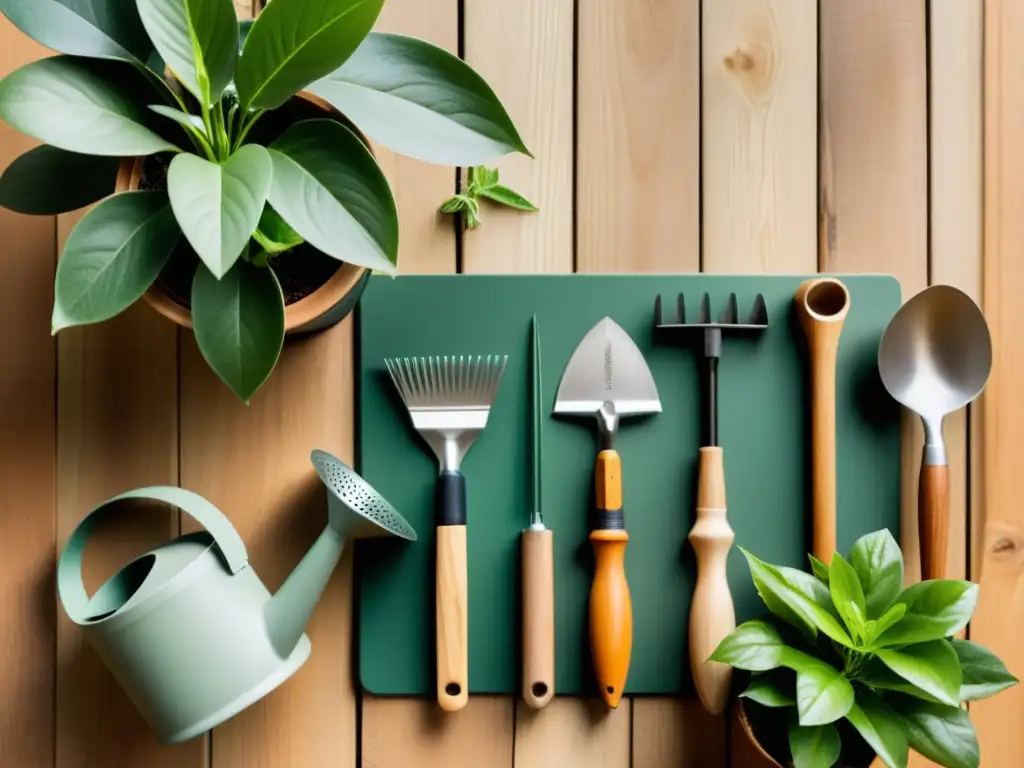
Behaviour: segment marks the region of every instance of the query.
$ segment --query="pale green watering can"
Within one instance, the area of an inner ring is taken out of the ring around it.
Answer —
[[[304,629],[338,561],[348,538],[392,535],[415,541],[416,533],[400,514],[348,466],[324,452],[314,450],[311,459],[328,491],[328,526],[273,597],[249,564],[245,545],[225,516],[201,496],[180,488],[161,486],[128,491],[107,501],[88,514],[72,533],[58,564],[58,591],[66,613],[78,625],[154,731],[160,744],[168,745],[188,740],[213,728],[257,701],[293,675],[307,659],[312,648]],[[88,597],[81,578],[82,553],[99,519],[124,511],[119,502],[130,499],[146,499],[170,503],[195,518],[206,530],[182,536],[131,561]]]

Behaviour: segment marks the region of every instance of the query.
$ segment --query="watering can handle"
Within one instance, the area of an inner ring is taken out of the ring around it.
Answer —
[[[229,521],[214,505],[194,492],[171,486],[153,486],[125,492],[102,503],[84,517],[72,533],[60,557],[57,578],[60,598],[69,617],[77,622],[83,620],[89,599],[83,583],[81,570],[83,553],[97,522],[108,514],[115,511],[118,502],[131,499],[141,499],[165,502],[186,512],[210,533],[231,573],[236,573],[247,566],[248,557],[243,541]]]

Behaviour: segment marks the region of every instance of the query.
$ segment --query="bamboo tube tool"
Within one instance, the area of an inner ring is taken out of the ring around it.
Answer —
[[[542,516],[541,481],[542,461],[541,436],[542,419],[541,412],[542,382],[537,319],[535,314],[532,321],[532,486],[533,502],[529,528],[523,531],[521,543],[522,593],[523,604],[522,629],[523,665],[522,674],[522,697],[530,708],[539,709],[545,706],[554,695],[554,640],[555,636],[553,532],[545,527]]]
[[[837,545],[836,536],[836,427],[835,374],[839,340],[850,305],[849,291],[840,280],[830,277],[820,277],[804,281],[795,292],[794,300],[800,323],[805,335],[809,353],[812,435],[812,554],[826,564],[830,564]]]
[[[707,712],[717,715],[723,711],[728,699],[732,669],[729,665],[707,660],[717,646],[736,626],[734,608],[727,578],[727,557],[734,540],[734,533],[727,520],[724,457],[718,438],[718,364],[721,353],[723,333],[759,332],[768,327],[768,314],[763,295],[758,294],[749,315],[743,323],[739,319],[736,295],[730,294],[726,308],[717,322],[711,321],[709,294],[703,293],[696,322],[687,322],[683,294],[678,295],[675,322],[666,322],[663,315],[661,295],[655,301],[655,331],[671,336],[700,334],[705,365],[706,387],[706,437],[699,451],[699,465],[696,521],[688,536],[697,558],[697,580],[692,601],[689,622],[689,650],[691,669],[699,698]]]

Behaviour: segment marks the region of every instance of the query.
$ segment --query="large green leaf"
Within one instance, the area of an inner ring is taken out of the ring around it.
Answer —
[[[253,144],[242,147],[223,164],[212,163],[195,155],[179,154],[171,161],[167,176],[168,191],[175,215],[190,245],[217,278],[223,277],[237,261],[257,226],[271,186],[272,166],[266,148]]]
[[[847,720],[851,723],[885,763],[888,768],[907,768],[909,752],[908,737],[900,718],[880,697],[867,691],[859,691],[855,702],[846,715]]]
[[[900,594],[896,601],[907,606],[906,614],[900,621],[876,639],[875,646],[886,647],[924,642],[954,635],[967,625],[977,604],[978,586],[968,581],[954,580],[928,580],[913,585]]]
[[[269,200],[273,207],[301,237],[321,251],[339,260],[389,274],[396,272],[398,245],[398,224],[396,207],[386,178],[370,153],[354,134],[341,124],[327,119],[317,119],[295,123],[269,146],[273,164],[273,180]]]
[[[965,640],[953,639],[951,643],[961,665],[962,683],[959,695],[959,701],[971,701],[984,699],[1016,684],[1019,680],[1010,673],[1004,663],[993,653],[982,645]]]
[[[855,571],[865,595],[867,618],[875,619],[884,613],[894,602],[902,589],[903,579],[903,558],[899,547],[892,535],[886,528],[863,536],[856,541],[850,552],[850,563]]]
[[[191,309],[196,341],[206,361],[223,382],[246,404],[269,377],[278,360],[284,341],[285,311],[283,293],[271,268],[255,266],[244,260],[239,260],[227,274],[219,280],[203,265],[199,264],[192,286]]]
[[[931,703],[901,696],[897,705],[911,746],[922,755],[932,761],[947,768],[978,768],[980,761],[980,748],[976,733],[966,710],[959,707]]]
[[[951,645],[946,641],[941,639],[907,646],[899,650],[884,649],[877,651],[877,656],[889,669],[942,702],[955,706],[959,703],[958,696],[962,680],[962,676],[957,656]]]
[[[788,729],[788,737],[794,768],[831,768],[839,758],[841,750],[841,744],[839,732],[834,725],[828,724],[820,726],[801,726],[796,718],[791,718]]]
[[[383,0],[274,0],[261,13],[247,34],[235,77],[242,108],[275,109],[305,87],[340,67],[356,49],[373,27],[383,5]]]
[[[53,334],[66,327],[103,321],[115,316],[136,301],[156,279],[178,242],[180,234],[165,192],[131,191],[109,197],[87,213],[70,232],[56,271],[55,298],[52,320]]]
[[[774,627],[762,620],[751,620],[742,624],[723,639],[708,660],[725,663],[737,668],[752,671],[767,671],[783,665],[784,654],[787,650],[782,637]]]
[[[199,100],[209,106],[219,98],[224,89],[232,80],[238,55],[238,24],[232,0],[137,0],[139,14],[149,36],[167,66],[178,80]]]
[[[854,637],[863,637],[867,619],[865,597],[857,574],[853,568],[839,553],[835,553],[829,569],[829,588],[832,600],[844,622]]]
[[[140,75],[131,65],[121,62],[59,55],[29,63],[0,80],[0,117],[16,129],[43,142],[69,151],[95,155],[128,156],[145,155],[177,148],[145,126],[151,115],[136,94],[147,85],[139,82]],[[150,101],[159,98],[151,90]]]
[[[511,152],[530,154],[506,110],[483,78],[461,59],[443,48],[419,39],[395,34],[371,33],[340,68],[310,86],[310,90],[334,105],[373,139],[400,153],[429,162],[466,166],[478,165]]]
[[[802,623],[811,625],[836,642],[847,647],[854,647],[852,640],[840,623],[833,615],[788,583],[782,573],[775,567],[761,561],[740,546],[741,551],[747,560],[755,586],[763,598],[765,594],[771,595],[774,603],[781,604],[789,611],[799,617]],[[773,610],[771,605],[766,599],[766,604]],[[779,616],[785,620],[786,616]]]
[[[0,0],[0,11],[21,31],[44,46],[56,52],[86,57],[110,58],[145,63],[152,52],[152,45],[142,25],[134,2],[120,2],[116,0]]]
[[[73,211],[97,201],[111,194],[114,190],[120,160],[116,157],[87,155],[71,152],[47,145],[41,145],[19,156],[0,174],[0,205],[16,212],[35,215],[53,215]]]
[[[831,723],[845,716],[854,702],[854,690],[848,679],[838,670],[826,663],[815,659],[812,664],[810,661],[797,667],[796,696],[800,724],[806,726]]]
[[[866,663],[856,676],[858,681],[876,690],[893,691],[902,693],[936,703],[941,703],[933,696],[922,690],[902,677],[893,672],[876,658]]]

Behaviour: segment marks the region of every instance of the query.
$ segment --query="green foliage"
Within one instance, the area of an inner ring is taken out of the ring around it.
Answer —
[[[536,206],[518,193],[499,183],[499,171],[481,166],[469,168],[466,190],[453,196],[442,204],[440,212],[450,214],[463,214],[466,229],[474,229],[481,224],[480,210],[480,197],[488,199],[496,203],[519,210],[530,212],[539,210]]]
[[[397,272],[398,215],[389,184],[356,125],[384,147],[426,161],[470,168],[514,151],[531,156],[506,111],[486,82],[461,59],[430,43],[406,36],[372,33],[384,0],[273,0],[256,21],[237,21],[231,0],[0,0],[0,13],[25,34],[56,53],[10,73],[0,81],[0,119],[43,144],[19,157],[0,177],[0,205],[22,213],[53,215],[102,201],[76,225],[67,241],[56,277],[52,331],[113,318],[139,298],[179,254],[199,256],[192,286],[191,316],[197,342],[212,370],[246,403],[275,368],[283,342],[285,305],[274,267],[279,259],[302,258],[297,247],[314,248],[337,260],[385,274]],[[167,166],[167,190],[113,192],[119,160],[154,155]],[[476,215],[479,196],[522,210],[536,210],[532,204],[497,182],[496,170],[470,185],[464,197]],[[316,94],[345,117],[324,109],[320,118],[296,120],[290,108],[301,91]]]
[[[975,643],[950,637],[966,626],[977,604],[977,585],[961,580],[929,580],[902,590],[903,560],[899,546],[886,529],[859,538],[846,558],[835,552],[830,565],[810,557],[811,574],[762,562],[741,547],[758,593],[773,616],[744,622],[723,640],[709,658],[753,673],[747,689],[739,695],[759,705],[789,712],[789,749],[795,768],[827,768],[837,764],[841,750],[839,722],[845,720],[890,768],[906,768],[910,748],[946,768],[978,768],[980,757],[977,738],[962,702],[989,697],[1019,682],[992,652]]]

